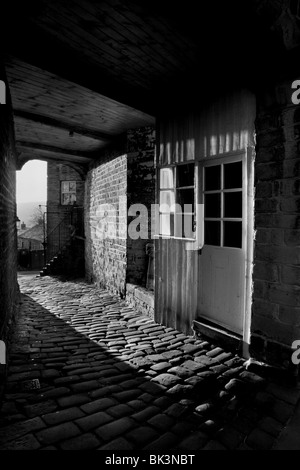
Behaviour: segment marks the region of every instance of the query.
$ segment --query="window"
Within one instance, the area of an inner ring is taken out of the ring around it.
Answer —
[[[74,205],[76,202],[76,181],[62,181],[61,184],[61,204],[64,205]]]
[[[222,164],[204,167],[204,230],[205,244],[214,246],[227,247],[242,248],[242,232],[243,210],[243,194],[242,189],[243,181],[243,172],[242,161]]]
[[[160,170],[159,213],[159,234],[165,236],[180,238],[195,238],[194,230],[195,210],[195,168],[194,163],[189,163],[170,168],[164,168]]]

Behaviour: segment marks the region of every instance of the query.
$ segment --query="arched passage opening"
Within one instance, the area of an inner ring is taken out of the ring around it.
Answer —
[[[85,175],[82,167],[71,162],[63,162],[51,159],[47,161],[39,160],[29,160],[18,167],[22,169],[17,172],[17,215],[18,247],[18,270],[39,270],[41,274],[61,274],[67,270],[69,275],[82,275],[84,271],[84,216],[83,212],[84,200],[84,181]]]
[[[73,163],[52,160],[48,162],[48,167],[47,176],[48,180],[47,201],[47,228],[45,266],[43,272],[45,274],[66,274],[69,276],[81,277],[84,273],[84,251],[85,247],[84,243],[85,239],[84,234],[84,186],[85,174],[82,167]]]
[[[44,244],[46,237],[47,182],[47,162],[39,160],[31,160],[23,165],[22,169],[17,171],[16,180],[17,225],[18,271],[30,270],[42,270],[45,258]]]

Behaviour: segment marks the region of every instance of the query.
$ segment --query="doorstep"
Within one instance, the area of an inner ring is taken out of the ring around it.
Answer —
[[[215,341],[219,345],[237,354],[243,354],[243,341],[242,337],[227,330],[223,329],[216,325],[208,322],[203,319],[199,318],[195,320],[194,319],[192,328],[196,336],[200,336]]]

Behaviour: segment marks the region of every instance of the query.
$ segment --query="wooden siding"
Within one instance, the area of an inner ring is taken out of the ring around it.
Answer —
[[[156,296],[155,303],[155,317],[157,321],[189,334],[191,333],[192,320],[196,317],[196,294],[198,274],[198,253],[185,250],[182,240],[170,239],[160,239],[156,240],[155,251],[155,276]]]
[[[187,115],[176,116],[167,119],[161,118],[159,129],[159,139],[157,155],[157,159],[158,166],[161,166],[188,161],[199,160],[204,158],[215,157],[226,153],[245,149],[249,146],[254,145],[254,127],[255,99],[251,93],[246,90],[242,90],[202,108],[199,104],[200,112]]]
[[[160,122],[157,150],[157,167],[188,161],[193,161],[225,155],[231,152],[245,150],[254,145],[255,100],[251,93],[246,90],[224,98],[196,114],[192,114]],[[155,308],[155,320],[191,335],[192,320],[199,315],[197,298],[199,289],[201,256],[198,251],[186,251],[186,240],[160,238],[156,240],[155,277],[156,301]]]

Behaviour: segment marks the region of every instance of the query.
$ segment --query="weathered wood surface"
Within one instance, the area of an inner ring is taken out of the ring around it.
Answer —
[[[159,166],[188,161],[199,160],[225,154],[229,152],[243,150],[250,146],[254,145],[254,132],[255,98],[248,90],[241,90],[203,107],[197,112],[179,116],[174,115],[172,118],[161,118],[159,126],[160,140],[157,154],[158,158],[157,162]]]
[[[70,135],[70,131],[63,129],[56,128],[26,119],[15,117],[14,121],[15,123],[15,130],[18,137],[18,144],[22,146],[21,142],[25,142],[29,144],[33,144],[46,145],[54,147],[59,147],[71,153],[77,151],[85,152],[96,151],[106,145],[106,142],[97,140],[74,133]]]
[[[254,145],[255,100],[250,92],[244,90],[233,95],[229,95],[207,108],[202,109],[197,113],[192,113],[172,119],[166,119],[160,122],[157,155],[157,167],[188,161],[194,161],[224,156],[231,152],[245,150],[249,147]],[[159,238],[156,242],[155,286],[156,292],[156,320],[190,334],[192,322],[200,312],[198,295],[201,278],[201,257],[198,251],[186,251],[186,240]]]
[[[76,84],[63,79],[55,75],[25,63],[16,58],[12,58],[5,64],[12,96],[13,108],[17,110],[24,110],[37,113],[57,119],[64,119],[67,123],[84,126],[88,129],[105,132],[112,135],[122,133],[125,129],[139,125],[148,125],[154,122],[153,117],[98,94]]]
[[[67,122],[64,120],[57,120],[57,119],[35,113],[15,109],[14,111],[15,123],[18,118],[33,122],[39,125],[43,125],[48,126],[55,128],[59,130],[64,130],[80,136],[85,136],[90,138],[94,140],[98,140],[103,142],[112,141],[113,135],[89,129],[80,124],[80,126],[73,123]]]
[[[156,320],[186,333],[191,334],[192,319],[195,319],[197,306],[195,292],[197,290],[198,268],[199,255],[198,252],[186,251],[185,246],[186,242],[174,239],[160,239],[156,241],[155,266],[155,281],[157,298],[156,303]]]
[[[41,149],[40,157],[67,160],[79,162],[87,161],[87,156],[90,151],[90,159],[96,158],[98,152],[109,144],[127,129],[154,124],[154,118],[144,113],[105,97],[97,93],[50,73],[26,63],[16,58],[10,57],[6,65],[15,116],[16,145],[18,152],[26,153],[26,156],[22,155],[22,162],[32,153],[32,158],[38,158],[37,152],[28,152],[28,148],[35,150]]]

